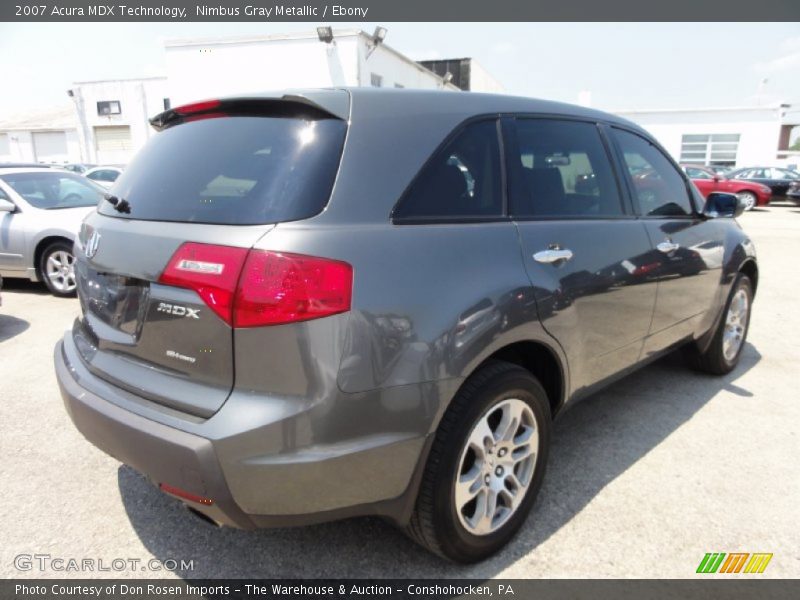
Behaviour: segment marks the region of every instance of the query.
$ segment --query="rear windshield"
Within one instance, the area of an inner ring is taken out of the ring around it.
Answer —
[[[132,219],[244,225],[274,223],[308,218],[322,211],[328,202],[340,160],[346,129],[346,122],[336,119],[309,119],[250,116],[228,116],[191,121],[170,127],[153,136],[116,181],[110,193],[129,202],[130,213],[117,212],[109,202],[102,202],[98,211],[105,215]]]

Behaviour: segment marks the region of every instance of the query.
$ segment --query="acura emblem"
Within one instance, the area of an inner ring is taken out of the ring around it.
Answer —
[[[85,245],[84,250],[86,257],[90,258],[94,257],[97,252],[101,235],[95,230],[88,239]]]

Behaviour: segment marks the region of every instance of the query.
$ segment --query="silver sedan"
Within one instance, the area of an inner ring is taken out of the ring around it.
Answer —
[[[0,168],[0,275],[9,278],[17,277],[44,282],[51,293],[58,296],[69,296],[75,293],[76,285],[72,247],[84,217],[94,209],[103,196],[103,189],[80,175],[60,170],[35,168]]]

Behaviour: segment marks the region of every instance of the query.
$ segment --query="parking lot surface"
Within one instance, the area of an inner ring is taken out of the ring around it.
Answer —
[[[800,266],[800,208],[779,205],[747,213],[739,220],[756,242],[761,273],[748,342],[739,368],[723,379],[689,372],[678,357],[666,357],[579,404],[557,423],[547,476],[536,506],[520,535],[499,556],[470,567],[453,566],[423,551],[390,526],[377,519],[359,519],[304,528],[248,532],[216,528],[197,519],[134,472],[91,446],[73,427],[63,407],[53,372],[52,349],[79,311],[77,301],[52,298],[38,284],[6,280],[0,314],[0,481],[3,519],[0,523],[0,576],[5,577],[449,577],[600,577],[691,578],[706,552],[766,552],[775,554],[762,577],[800,577],[800,407],[798,365]],[[18,570],[14,557],[23,554],[93,560],[95,571]],[[141,569],[150,559],[192,561],[188,568],[172,572]],[[97,571],[117,559],[126,562],[124,570]]]

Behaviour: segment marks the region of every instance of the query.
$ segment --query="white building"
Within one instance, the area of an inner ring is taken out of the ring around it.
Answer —
[[[125,164],[154,132],[147,121],[150,117],[163,111],[168,105],[166,90],[166,77],[154,77],[150,78],[76,82],[69,92],[74,103],[74,112],[81,149],[81,157],[72,160],[95,164]]]
[[[786,104],[778,105],[723,108],[643,110],[625,110],[613,112],[638,124],[655,136],[659,141],[679,162],[741,167],[745,166],[772,165],[797,166],[800,162],[800,152],[788,151],[791,130],[800,123],[796,115],[789,114],[790,106]]]
[[[80,155],[80,145],[74,108],[68,105],[49,110],[38,110],[16,115],[0,121],[0,162],[62,163],[76,160]]]
[[[307,88],[353,86],[399,87],[429,89],[459,89],[428,69],[362,31],[353,30],[332,30],[332,41],[321,41],[317,32],[228,38],[213,38],[170,40],[165,43],[169,97],[173,105],[209,98],[289,88]]]

